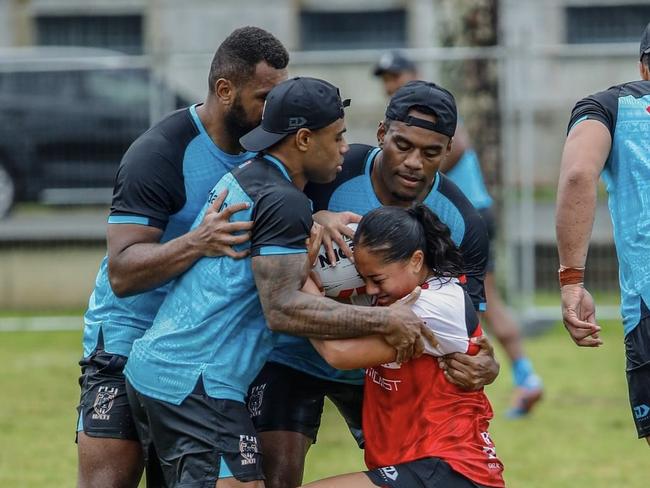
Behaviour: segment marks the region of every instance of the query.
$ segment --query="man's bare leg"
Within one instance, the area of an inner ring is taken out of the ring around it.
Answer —
[[[106,438],[91,437],[79,431],[78,436],[78,488],[137,488],[143,472],[144,466],[142,449],[138,441]]]
[[[304,472],[305,459],[313,440],[301,433],[289,431],[268,431],[259,433],[263,457],[263,464],[267,488],[295,488],[301,485]]]

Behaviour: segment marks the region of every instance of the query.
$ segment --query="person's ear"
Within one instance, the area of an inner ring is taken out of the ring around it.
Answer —
[[[380,121],[378,125],[377,132],[377,139],[379,147],[383,147],[385,134],[386,134],[386,129],[384,121]]]
[[[312,141],[313,134],[311,130],[306,128],[300,128],[294,137],[296,147],[299,151],[304,152],[308,151],[310,145]]]
[[[419,274],[423,267],[425,262],[425,258],[424,254],[422,250],[418,249],[412,255],[409,262],[411,270],[413,274]]]
[[[218,100],[225,105],[230,105],[234,102],[236,94],[236,90],[233,85],[231,81],[223,78],[219,78],[215,83],[214,92]]]

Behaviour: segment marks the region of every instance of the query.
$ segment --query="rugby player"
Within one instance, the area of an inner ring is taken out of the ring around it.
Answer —
[[[482,335],[481,327],[471,301],[458,280],[462,272],[462,257],[451,239],[449,229],[422,202],[407,208],[382,206],[367,213],[360,222],[354,237],[354,256],[356,265],[368,291],[381,307],[405,298],[418,286],[422,292],[411,307],[434,333],[439,345],[426,348],[426,355],[404,364],[395,363],[395,352],[379,337],[326,341],[312,339],[313,344],[330,365],[339,368],[366,368],[363,408],[363,427],[365,442],[365,460],[369,471],[342,475],[306,485],[312,488],[374,487],[411,488],[418,486],[449,488],[503,487],[502,466],[488,431],[489,422],[494,414],[484,391],[466,391],[447,381],[434,357],[452,352],[475,353],[478,348],[470,343],[469,338]]]
[[[608,194],[608,204],[614,229],[614,239],[619,265],[619,276],[629,398],[638,437],[643,438],[650,444],[650,308],[650,203],[648,199],[650,179],[650,23],[643,32],[640,45],[639,66],[641,80],[616,85],[580,100],[573,109],[563,153],[558,187],[556,219],[557,242],[560,261],[559,276],[564,324],[574,342],[581,347],[602,346],[593,298],[584,285],[585,264],[596,208],[598,178],[602,175]]]
[[[249,239],[252,223],[241,219],[235,223],[229,223],[230,217],[248,207],[245,203],[235,201],[223,211],[218,210],[226,195],[220,195],[204,215],[201,224],[188,232],[212,188],[225,173],[254,155],[241,149],[239,138],[259,123],[265,98],[273,86],[287,78],[288,52],[274,36],[260,28],[246,27],[232,32],[218,48],[212,62],[208,78],[208,94],[204,102],[172,113],[137,139],[125,154],[118,170],[107,230],[108,252],[101,264],[84,322],[82,374],[79,380],[81,391],[77,431],[78,451],[78,487],[83,488],[110,488],[137,487],[143,470],[143,457],[126,396],[123,369],[134,341],[149,328],[169,288],[169,283],[203,256],[227,255],[234,258],[243,258],[248,253],[232,247]],[[156,486],[159,473],[153,465],[146,476],[150,486]]]
[[[502,298],[497,286],[495,275],[495,257],[494,248],[497,226],[493,208],[493,201],[486,188],[477,153],[472,147],[469,135],[462,122],[459,121],[451,152],[440,168],[461,190],[479,212],[486,223],[490,243],[490,247],[484,284],[488,307],[483,312],[482,321],[487,328],[492,331],[510,360],[514,390],[512,395],[511,406],[507,413],[508,417],[515,418],[527,415],[542,397],[543,391],[542,381],[536,373],[531,360],[525,353],[522,335],[519,326],[510,310]],[[386,94],[390,97],[400,87],[409,81],[420,79],[415,63],[399,51],[391,51],[382,55],[373,72],[375,76],[381,78]]]

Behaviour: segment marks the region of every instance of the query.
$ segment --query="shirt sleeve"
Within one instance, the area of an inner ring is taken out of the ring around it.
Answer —
[[[255,204],[254,225],[251,242],[251,256],[305,253],[307,252],[306,241],[310,234],[312,223],[311,205],[309,199],[301,192],[293,188],[276,188],[262,195]]]
[[[156,146],[153,140],[143,139],[135,142],[125,154],[118,170],[116,178],[111,209],[108,223],[129,223],[147,225],[165,229],[169,216],[179,211],[185,203],[185,195],[184,180],[182,170],[182,160],[175,163]]]
[[[428,289],[423,289],[419,298],[412,307],[413,311],[435,335],[438,344],[435,348],[428,343],[425,344],[425,353],[435,356],[441,356],[455,352],[466,353],[471,353],[469,339],[482,334],[476,314],[462,289],[453,284],[446,284],[442,285],[434,284]]]
[[[577,102],[571,113],[570,121],[568,126],[567,133],[576,125],[585,120],[597,120],[603,123],[608,129],[613,137],[613,135],[616,124],[618,105],[618,88],[613,87],[607,90],[587,97]]]

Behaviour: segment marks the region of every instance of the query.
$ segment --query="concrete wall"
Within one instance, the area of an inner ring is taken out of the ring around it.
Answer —
[[[87,306],[99,265],[106,251],[103,243],[91,246],[69,244],[62,246],[57,244],[49,245],[28,245],[22,244],[15,247],[1,247],[0,252],[0,310],[26,310],[30,311],[49,310],[83,309]]]

